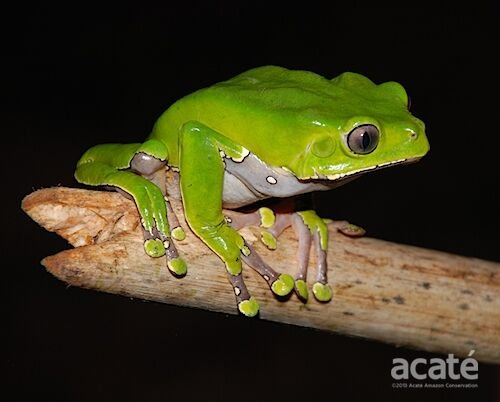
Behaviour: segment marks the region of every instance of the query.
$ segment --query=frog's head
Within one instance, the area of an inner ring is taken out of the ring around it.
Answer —
[[[408,163],[417,161],[429,151],[429,145],[425,132],[424,123],[412,115],[409,110],[409,99],[404,88],[396,82],[388,82],[377,85],[364,76],[353,73],[345,73],[330,81],[329,96],[320,108],[311,109],[304,115],[309,127],[305,150],[293,163],[291,169],[300,180],[314,179],[336,181],[352,178],[362,173],[394,165]]]

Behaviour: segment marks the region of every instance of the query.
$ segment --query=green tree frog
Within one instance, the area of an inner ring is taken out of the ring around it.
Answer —
[[[238,311],[247,316],[255,316],[259,310],[258,302],[251,296],[242,278],[242,261],[257,271],[266,281],[275,295],[286,296],[294,290],[304,303],[308,297],[306,278],[310,247],[315,247],[318,257],[318,275],[311,292],[318,301],[328,302],[333,294],[328,282],[326,254],[328,238],[327,224],[312,210],[276,214],[268,208],[263,207],[247,215],[239,213],[224,216],[223,209],[235,209],[272,197],[286,198],[309,192],[331,189],[365,173],[385,167],[416,161],[430,150],[423,123],[409,112],[407,95],[404,88],[396,82],[388,82],[377,85],[362,75],[346,72],[333,79],[328,79],[311,72],[290,70],[275,66],[264,66],[247,71],[231,79],[197,91],[175,102],[159,118],[145,142],[128,144],[103,144],[90,148],[79,160],[75,174],[77,180],[83,184],[112,186],[130,195],[136,203],[144,231],[144,251],[151,257],[165,257],[168,269],[176,276],[183,276],[187,271],[186,263],[178,253],[173,240],[182,241],[185,235],[170,207],[167,198],[158,185],[150,180],[154,173],[167,166],[180,171],[180,185],[185,217],[192,231],[223,261],[236,297]],[[292,226],[298,237],[298,268],[295,277],[275,272],[245,241],[238,231],[241,227],[258,222],[263,229],[262,240],[268,248],[275,249],[277,238],[285,228]]]

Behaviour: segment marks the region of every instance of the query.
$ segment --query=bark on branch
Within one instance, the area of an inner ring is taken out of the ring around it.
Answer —
[[[485,362],[500,363],[500,264],[461,256],[368,238],[351,239],[331,229],[329,255],[329,275],[334,297],[330,303],[321,304],[312,299],[305,305],[294,296],[286,301],[276,300],[264,281],[251,268],[245,267],[244,274],[249,290],[261,303],[260,318],[337,332],[430,351],[466,356],[471,350],[475,350],[474,357]],[[174,278],[167,270],[164,258],[154,259],[143,254],[142,233],[134,204],[117,193],[56,187],[35,191],[23,200],[22,207],[28,215],[46,229],[57,233],[75,247],[44,259],[42,263],[53,275],[70,285],[161,302],[236,314],[235,302],[222,262],[190,232],[184,221],[175,174],[169,172],[169,198],[186,232],[186,240],[177,243],[178,249],[188,264],[188,275],[181,279]],[[270,252],[259,243],[259,228],[246,228],[240,232],[277,271],[294,273],[296,242],[292,230],[287,230],[279,239],[279,249]],[[315,276],[313,255],[309,275]]]

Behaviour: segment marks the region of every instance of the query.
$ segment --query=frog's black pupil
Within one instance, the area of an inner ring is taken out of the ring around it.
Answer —
[[[364,131],[361,136],[362,136],[362,148],[367,150],[370,145],[371,141],[370,135],[368,131]]]

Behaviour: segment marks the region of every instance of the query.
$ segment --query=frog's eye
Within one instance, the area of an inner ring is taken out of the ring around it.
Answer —
[[[379,138],[379,133],[378,128],[370,124],[366,124],[355,127],[348,135],[347,138],[347,144],[351,151],[357,154],[367,154],[373,151],[377,147]]]

